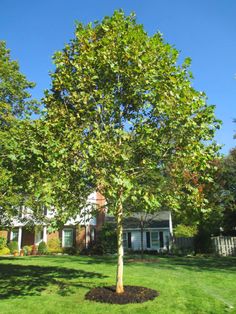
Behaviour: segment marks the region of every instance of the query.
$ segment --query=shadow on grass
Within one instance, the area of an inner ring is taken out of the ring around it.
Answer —
[[[63,296],[68,295],[74,292],[75,288],[91,288],[94,284],[92,279],[103,279],[107,277],[99,273],[85,271],[60,267],[45,267],[28,265],[28,266],[8,264],[0,264],[0,299],[6,299],[27,296],[39,295],[43,292],[52,293],[57,293]]]
[[[163,268],[173,269],[183,268],[187,270],[202,271],[209,271],[236,272],[236,258],[234,257],[168,257],[164,258],[160,258],[160,263],[157,264],[158,267]],[[150,265],[146,264],[148,266],[154,265],[152,264]]]

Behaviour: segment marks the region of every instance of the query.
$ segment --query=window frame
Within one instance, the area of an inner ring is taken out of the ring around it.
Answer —
[[[69,228],[64,228],[62,231],[62,247],[65,248],[69,248],[73,247],[74,241],[74,232],[73,228],[71,228],[67,227]],[[65,245],[65,234],[67,231],[71,232],[71,245]]]
[[[11,232],[10,240],[13,241],[14,241],[18,242],[19,236],[19,229],[12,229]],[[15,238],[14,234],[18,234],[17,235]]]
[[[147,249],[151,249],[151,232],[150,231],[146,231],[146,247]]]
[[[123,244],[123,246],[126,250],[128,247],[128,239],[127,232],[123,232],[123,236],[122,240]]]
[[[151,238],[150,236],[151,240],[150,238],[151,242],[150,240],[151,244],[151,248],[154,249],[159,249],[160,243],[159,235],[159,231],[151,231],[150,234]],[[157,234],[157,238],[154,240],[153,238],[153,234]]]

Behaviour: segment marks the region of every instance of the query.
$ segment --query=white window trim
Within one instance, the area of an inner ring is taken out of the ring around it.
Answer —
[[[43,227],[40,226],[41,229],[35,229],[35,230],[34,234],[35,232],[34,239],[34,244],[38,246],[43,240],[44,242],[43,233]],[[38,234],[39,235],[40,233],[40,240],[39,238]],[[41,236],[42,234],[42,238]]]
[[[10,241],[13,241],[13,236],[13,232],[15,231],[11,230],[10,235]],[[17,228],[17,231],[18,235],[16,240],[14,240],[15,241],[18,242],[19,235],[19,231]]]
[[[133,244],[132,233],[131,231],[124,231],[123,234],[123,240],[122,238],[123,242],[124,249],[131,250],[133,248]],[[132,234],[131,235],[131,246],[129,249],[128,244],[128,233]],[[125,240],[126,242],[126,245],[124,245],[124,233],[126,238]]]
[[[67,227],[69,228],[64,228],[62,231],[62,247],[64,248],[68,248],[73,247],[73,237],[72,240],[72,246],[68,247],[69,246],[65,246],[64,241],[64,231],[68,230],[72,231],[72,238],[73,236],[73,232],[74,232],[73,228],[71,228]]]
[[[128,232],[123,232],[122,239],[122,241],[124,249],[128,249]],[[126,245],[124,243],[125,241]],[[125,239],[124,237],[125,235]]]
[[[159,232],[161,231],[151,231],[150,234],[150,245],[151,243],[150,248],[153,249],[158,250],[160,247],[160,236]],[[153,233],[157,233],[158,234],[157,241],[157,247],[154,247],[153,244],[152,235]]]

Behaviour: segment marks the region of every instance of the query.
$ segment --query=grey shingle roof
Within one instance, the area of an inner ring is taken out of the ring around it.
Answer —
[[[140,228],[141,215],[142,217],[143,215],[144,227],[145,228],[168,228],[169,226],[169,220],[170,212],[166,211],[163,211],[155,214],[135,213],[131,216],[124,218],[123,227],[125,229],[133,229]],[[107,215],[105,219],[106,222],[111,223],[115,223],[115,219],[114,216]]]

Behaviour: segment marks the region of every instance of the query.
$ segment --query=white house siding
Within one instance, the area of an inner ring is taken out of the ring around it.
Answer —
[[[145,229],[143,233],[143,246],[144,250],[158,250],[162,249],[163,250],[167,250],[170,242],[170,233],[169,229]],[[163,232],[163,241],[164,245],[163,248],[160,248],[160,242],[157,248],[152,246],[151,236],[150,239],[150,248],[147,248],[146,237],[146,232],[156,232]],[[125,233],[131,232],[131,248],[128,249],[135,250],[141,250],[141,232],[139,228],[139,230],[129,229],[125,229],[124,232]]]

